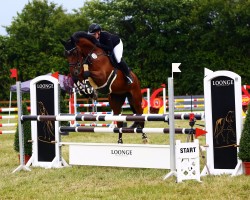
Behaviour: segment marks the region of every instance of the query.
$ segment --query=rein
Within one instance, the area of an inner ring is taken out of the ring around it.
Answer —
[[[69,67],[74,67],[75,69],[81,67],[84,62],[87,60],[83,60],[85,61],[83,62],[82,63],[83,57],[79,56],[79,51],[75,48],[73,49],[72,50],[71,52],[68,53],[72,54],[73,52],[72,51],[74,51],[76,50],[78,59],[77,60],[77,61],[73,63],[71,62],[69,63]]]
[[[76,49],[76,47],[66,52],[68,53],[72,53],[72,51],[76,50],[77,52],[78,59],[77,61],[73,63],[69,63],[69,67],[76,69],[74,70],[79,70],[79,74],[80,73],[81,67],[85,64],[93,65],[92,64],[91,59],[97,59],[99,55],[100,56],[108,56],[109,58],[110,54],[109,54],[104,51],[101,53],[93,53],[93,52],[96,48],[96,44],[87,55],[84,60],[82,56],[78,56],[81,55],[78,49]]]
[[[100,56],[110,56],[110,54],[106,53],[102,48],[102,52],[95,53],[96,45],[93,46],[93,47],[85,57],[84,56],[80,50],[75,47],[70,50],[66,51],[66,52],[68,55],[75,56],[76,60],[76,62],[69,62],[69,66],[71,70],[71,75],[76,87],[81,91],[82,90],[87,86],[83,86],[86,85],[88,85],[86,82],[90,76],[90,74],[89,70],[85,71],[83,68],[85,64],[86,65],[90,67],[93,65],[92,62],[92,60],[94,60],[98,58]],[[103,85],[99,87],[98,87],[94,89],[100,90],[105,93],[111,93],[111,89],[110,87],[116,76],[116,70],[113,70],[109,76],[107,82]],[[85,82],[86,83],[80,83],[78,77],[81,73],[83,69],[83,75]],[[93,84],[90,84],[88,87]]]

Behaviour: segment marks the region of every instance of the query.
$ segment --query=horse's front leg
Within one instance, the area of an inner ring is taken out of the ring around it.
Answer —
[[[123,144],[122,134],[123,133],[119,131],[118,136],[118,142],[117,140],[118,144]],[[123,127],[123,122],[117,122],[117,127],[119,128]],[[119,113],[121,112],[116,113],[115,111],[114,114],[115,115],[121,114]]]

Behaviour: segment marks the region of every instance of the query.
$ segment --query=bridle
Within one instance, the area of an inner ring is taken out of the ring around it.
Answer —
[[[72,72],[73,70],[73,72],[72,76],[76,78],[76,76],[77,78],[79,74],[80,76],[81,70],[84,64],[92,64],[90,59],[94,57],[92,56],[94,49],[95,51],[96,46],[95,46],[91,49],[90,54],[89,52],[85,58],[84,58],[81,53],[79,49],[76,48],[78,47],[75,47],[70,50],[66,50],[67,55],[70,55],[77,56],[77,61],[75,62],[69,62],[69,66],[71,70]]]
[[[96,43],[90,50],[86,55],[86,52],[84,57],[83,54],[80,49],[78,49],[75,45],[72,49],[68,50],[65,49],[65,52],[66,56],[72,56],[77,58],[76,61],[77,62],[68,62],[72,78],[75,83],[79,80],[79,75],[81,75],[83,68],[83,67],[86,63],[91,69],[92,65],[92,61],[98,58],[98,56],[111,56],[104,51],[102,51],[101,53],[97,53],[93,52],[95,51],[97,47]],[[84,79],[85,79],[89,76],[89,72],[83,74]]]
[[[102,49],[102,51],[95,52],[98,46],[95,43],[91,48],[83,50],[82,50],[78,48],[74,45],[70,50],[65,50],[65,54],[67,58],[68,56],[70,61],[72,60],[73,62],[68,62],[70,70],[71,77],[73,81],[76,88],[78,88],[78,92],[80,91],[81,94],[85,93],[86,94],[93,94],[93,88],[90,84],[89,79],[91,73],[89,69],[93,67],[95,67],[93,62],[100,56],[111,56],[110,54],[106,52]]]
[[[77,61],[75,62],[70,62],[68,63],[70,68],[70,71],[73,71],[72,75],[71,73],[72,76],[77,77],[79,75],[81,71],[81,66],[82,68],[84,61],[83,63],[83,58],[80,53],[78,49],[76,48],[78,47],[73,47],[75,48],[70,49],[72,50],[66,51],[67,55],[77,56]]]

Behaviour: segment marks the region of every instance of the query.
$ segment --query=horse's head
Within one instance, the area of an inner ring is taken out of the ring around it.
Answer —
[[[91,61],[91,56],[93,52],[96,47],[97,40],[91,35],[89,35],[85,32],[82,31],[74,33],[67,41],[61,41],[64,47],[65,51],[65,55],[69,64],[70,69],[70,73],[75,83],[75,80],[78,80],[82,81],[83,79],[83,74],[84,70],[83,69],[83,64],[89,64]]]
[[[77,80],[79,75],[81,74],[83,62],[83,57],[82,57],[80,52],[77,47],[75,41],[73,37],[72,37],[66,41],[62,41],[61,39],[61,43],[63,44],[65,52],[64,50],[64,53],[65,57],[66,57],[69,64],[70,71],[71,77],[74,79],[72,80]]]
[[[69,64],[70,72],[70,74],[75,86],[80,94],[85,94],[88,96],[94,95],[94,90],[91,85],[86,83],[87,82],[88,82],[87,78],[86,73],[84,75],[84,64],[91,64],[91,61],[93,57],[92,54],[94,51],[96,47],[96,45],[95,45],[97,41],[93,36],[89,35],[85,32],[76,32],[66,41],[61,40],[62,45],[63,44],[65,52],[64,53],[66,57]]]

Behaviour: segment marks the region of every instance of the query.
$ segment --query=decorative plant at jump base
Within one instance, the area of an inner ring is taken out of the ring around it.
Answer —
[[[245,174],[250,175],[250,105],[249,103],[247,113],[244,124],[243,130],[241,136],[239,149],[238,158],[242,160],[245,171]]]
[[[29,158],[32,154],[32,143],[28,141],[32,140],[31,139],[31,121],[24,121],[23,124],[23,129],[24,149],[25,157]],[[19,153],[19,132],[18,125],[17,127],[14,139],[14,150]],[[29,113],[27,108],[27,104],[24,102],[22,105],[23,115],[28,115],[31,113]],[[25,159],[27,162],[26,158]]]

